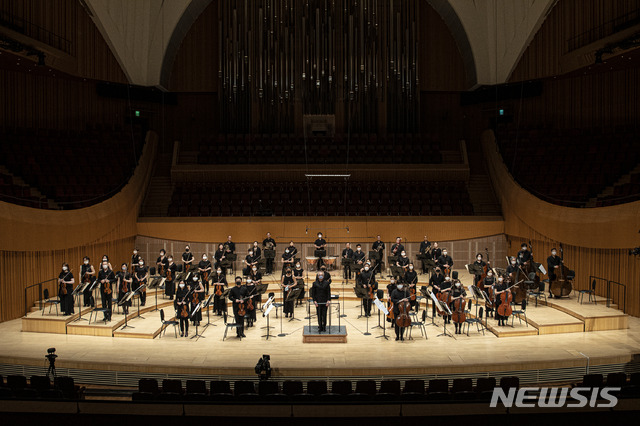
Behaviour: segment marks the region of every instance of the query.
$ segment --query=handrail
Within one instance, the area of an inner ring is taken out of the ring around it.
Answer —
[[[615,284],[619,287],[616,287],[617,291],[617,295],[619,295],[619,292],[622,287],[624,300],[623,305],[623,313],[626,313],[626,285],[612,280],[609,280],[607,284],[607,307],[610,307],[611,284]],[[619,303],[618,303],[618,307],[620,306]],[[619,301],[617,299],[616,302],[617,302]]]
[[[49,282],[54,281],[55,281],[59,278],[53,278],[38,283],[32,284],[24,288],[24,296],[25,312],[24,316],[26,317],[28,313],[28,308],[29,310],[28,304],[27,291],[31,288],[37,286],[38,286],[38,292],[39,298],[38,296],[39,305],[40,309],[43,309],[42,302],[42,285]]]

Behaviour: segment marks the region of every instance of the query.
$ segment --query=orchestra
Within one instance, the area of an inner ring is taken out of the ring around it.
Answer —
[[[397,341],[404,341],[405,328],[413,324],[405,318],[416,313],[423,302],[426,316],[430,313],[434,322],[439,314],[444,324],[455,323],[455,334],[462,334],[462,319],[470,312],[464,310],[466,299],[472,296],[484,303],[486,318],[494,317],[499,327],[504,327],[511,312],[509,304],[517,297],[520,283],[518,277],[528,265],[535,266],[530,246],[524,242],[516,255],[509,258],[505,269],[493,268],[488,260],[489,250],[485,249],[487,257],[479,252],[467,267],[474,291],[469,294],[454,270],[454,261],[446,248],[441,249],[436,242],[430,242],[426,235],[419,245],[419,258],[424,279],[420,277],[407,253],[409,247],[398,236],[390,249],[396,257],[389,271],[381,270],[385,244],[378,235],[367,257],[360,243],[351,248],[351,243],[347,242],[341,252],[344,280],[350,279],[355,271],[355,294],[360,298],[364,318],[372,316],[379,283],[375,276],[377,271],[383,281],[388,272],[387,297],[388,317],[394,324]],[[318,323],[318,333],[326,332],[331,303],[331,270],[335,265],[318,262],[318,273],[310,286],[309,296],[304,295],[307,282],[295,243],[291,240],[282,253],[282,275],[279,281],[263,276],[260,266],[260,257],[268,251],[275,251],[276,244],[269,232],[261,245],[257,240],[249,246],[242,277],[235,277],[235,286],[228,288],[227,275],[231,270],[224,267],[227,256],[234,254],[236,247],[230,237],[216,249],[214,270],[207,254],[203,253],[200,261],[193,265],[194,256],[187,244],[181,258],[185,273],[179,274],[172,255],[161,249],[156,262],[157,274],[153,278],[162,280],[165,294],[174,305],[182,336],[188,336],[189,323],[198,326],[202,320],[202,310],[210,309],[214,315],[223,316],[227,311],[227,301],[231,304],[237,327],[237,337],[245,337],[245,328],[252,328],[258,318],[255,312],[261,308],[261,296],[266,288],[260,286],[266,279],[266,285],[278,284],[281,291],[284,318],[292,318],[297,306],[304,304],[305,296],[315,306]],[[113,295],[125,313],[129,313],[132,300],[123,301],[133,292],[137,292],[140,306],[146,306],[146,292],[144,288],[150,277],[150,271],[138,249],[134,249],[132,258],[136,265],[122,264],[119,271],[114,271],[106,254],[97,270],[91,265],[89,256],[84,256],[80,271],[80,279],[86,289],[79,293],[86,307],[96,305],[91,293],[94,288],[99,289],[105,322],[111,321]],[[58,293],[63,315],[74,314],[73,290],[75,281],[70,269],[66,263],[58,277]],[[550,285],[555,281],[557,269],[565,266],[555,247],[547,260]],[[320,262],[322,256],[327,256],[327,243],[321,232],[311,247],[315,251],[322,251],[315,258]],[[441,308],[429,297],[418,296],[419,283],[424,284],[421,291],[424,296],[427,288],[440,303],[447,305],[451,312]],[[210,284],[213,291],[211,307],[203,305],[208,294]],[[276,262],[273,258],[267,264],[265,272],[273,271]],[[431,273],[423,263],[434,261],[436,266]],[[293,299],[288,297],[293,290],[298,290]]]

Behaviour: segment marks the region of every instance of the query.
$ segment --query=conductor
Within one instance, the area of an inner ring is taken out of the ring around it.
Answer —
[[[317,273],[317,277],[312,286],[311,290],[311,294],[317,313],[319,333],[320,332],[326,331],[327,316],[327,312],[330,305],[330,297],[331,291],[329,282],[325,280],[325,273],[321,271]]]

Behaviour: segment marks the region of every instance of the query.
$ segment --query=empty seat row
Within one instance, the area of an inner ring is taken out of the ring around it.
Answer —
[[[15,375],[11,375],[6,377],[6,384],[0,375],[0,399],[65,399],[76,400],[84,398],[84,392],[85,388],[75,384],[72,377],[61,376],[55,377],[53,384],[47,376],[31,376],[27,382],[27,376]]]

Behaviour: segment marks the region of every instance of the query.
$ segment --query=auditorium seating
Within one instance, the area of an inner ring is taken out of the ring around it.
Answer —
[[[133,129],[107,125],[89,125],[84,131],[41,129],[0,129],[0,138],[3,142],[0,147],[0,157],[3,164],[14,176],[18,176],[49,199],[55,201],[63,209],[72,209],[86,207],[113,196],[130,178],[141,154],[145,136],[141,127],[137,126]],[[30,195],[29,187],[16,187],[5,175],[0,177],[1,193],[12,197],[3,197],[4,200],[35,207],[48,208],[47,203],[40,203]],[[22,203],[14,198],[23,198]]]
[[[392,134],[384,136],[373,134],[356,134],[349,138],[345,135],[338,135],[334,137],[310,136],[306,138],[289,135],[273,135],[221,134],[216,137],[200,141],[198,159],[198,164],[363,164],[442,164],[441,148],[437,136],[422,134]]]
[[[23,185],[16,185],[12,176],[0,172],[0,200],[11,203],[36,208],[47,208],[47,203],[45,198],[44,200],[32,195],[30,187]]]
[[[17,375],[8,375],[5,383],[3,377],[0,375],[0,399],[9,399],[30,400],[34,399],[55,400],[67,399],[68,400],[75,400],[84,399],[84,394],[85,388],[74,384],[74,380],[70,377],[60,376],[55,378],[52,384],[48,376],[31,376],[27,382],[27,376]]]
[[[308,184],[304,182],[274,182],[270,183],[250,182],[242,182],[207,184],[180,184],[175,187],[167,215],[180,217],[197,216],[325,216],[356,215],[449,216],[473,215],[474,211],[465,185],[461,182],[356,182],[347,184],[345,193],[345,183],[315,181]]]
[[[638,164],[640,156],[640,146],[635,128],[625,126],[614,129],[591,128],[558,130],[543,126],[522,126],[518,129],[514,124],[499,126],[495,134],[505,163],[512,175],[518,183],[535,195],[551,203],[572,207],[585,207],[589,199],[597,197],[604,189],[614,184],[624,175],[631,172]],[[615,194],[598,201],[597,206],[618,204],[640,199],[640,176],[635,175],[631,183],[620,187],[615,186]]]

